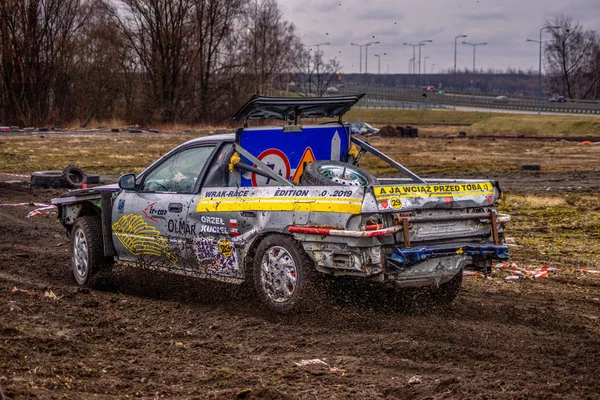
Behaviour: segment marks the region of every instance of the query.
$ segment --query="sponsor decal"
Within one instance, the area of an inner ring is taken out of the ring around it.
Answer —
[[[494,192],[494,188],[491,182],[478,182],[480,183],[456,184],[430,184],[414,185],[392,186],[380,186],[374,187],[374,192],[377,200],[388,199],[395,197],[445,197],[484,195],[489,196],[493,196]]]
[[[239,264],[236,252],[231,242],[226,239],[220,239],[213,237],[199,237],[193,239],[193,248],[199,263],[205,273],[225,274],[239,271]]]
[[[213,198],[221,198],[228,197],[241,198],[248,197],[249,191],[250,190],[218,190],[216,191],[207,191],[204,196],[206,197]]]
[[[199,225],[198,233],[225,235],[229,233],[227,227],[225,226],[223,218],[219,217],[207,216],[200,216],[201,225]]]
[[[223,218],[219,217],[207,216],[201,216],[200,220],[203,224],[216,225],[224,225],[224,221]]]
[[[112,225],[113,232],[121,244],[130,252],[135,256],[146,255],[161,257],[166,259],[173,264],[176,264],[178,260],[169,248],[167,241],[156,228],[146,223],[140,215],[128,214],[123,216]]]
[[[125,200],[124,199],[120,199],[122,200],[119,200],[118,207],[118,211],[121,213],[125,212],[124,211],[125,204]]]
[[[226,258],[230,258],[232,255],[233,251],[233,247],[231,243],[227,240],[223,239],[218,242],[218,247],[220,254],[221,254]]]
[[[222,226],[202,225],[200,225],[199,228],[198,233],[216,234],[225,235],[223,234],[228,234],[228,231],[226,227]]]
[[[171,233],[195,236],[196,234],[196,224],[188,224],[185,220],[181,220],[169,219],[167,225],[168,231]]]
[[[398,197],[392,197],[389,201],[389,203],[393,209],[401,209],[403,205],[402,200]]]
[[[158,209],[153,206],[157,203],[155,202],[151,203],[147,206],[147,207],[142,210],[143,215],[149,220],[153,221],[154,222],[158,222],[159,218],[161,220],[166,220],[167,210],[163,209]]]

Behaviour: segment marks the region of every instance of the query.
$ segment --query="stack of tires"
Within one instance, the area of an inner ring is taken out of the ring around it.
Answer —
[[[31,178],[30,182],[32,186],[37,186],[47,188],[60,188],[64,187],[69,188],[76,188],[81,187],[85,184],[96,184],[100,182],[99,175],[87,175],[82,169],[75,166],[70,166],[62,170],[37,171],[31,174]]]
[[[417,138],[418,136],[418,128],[414,128],[410,126],[403,127],[401,126],[396,126],[397,135],[401,137],[406,137]]]

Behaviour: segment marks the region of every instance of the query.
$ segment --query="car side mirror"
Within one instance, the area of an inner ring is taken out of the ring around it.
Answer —
[[[124,190],[136,190],[136,178],[135,174],[125,174],[120,177],[118,183],[119,183],[119,187]]]

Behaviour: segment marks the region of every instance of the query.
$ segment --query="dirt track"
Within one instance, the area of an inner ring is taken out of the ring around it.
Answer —
[[[116,271],[115,286],[102,291],[79,290],[71,281],[68,269],[67,243],[62,228],[53,216],[24,217],[32,207],[0,207],[0,370],[0,385],[9,398],[104,398],[144,397],[149,398],[486,398],[597,398],[600,388],[597,374],[600,362],[600,277],[562,274],[544,281],[506,282],[500,279],[465,278],[464,290],[450,308],[430,310],[394,308],[392,293],[361,290],[346,296],[334,295],[314,313],[285,317],[264,314],[254,301],[224,286],[148,274],[122,267]],[[24,184],[0,184],[0,204],[21,201],[48,201],[57,191],[29,188]],[[302,360],[321,359],[325,364],[297,366]],[[47,290],[58,296],[58,300],[43,296]],[[408,384],[410,378],[419,375],[420,383]],[[14,287],[35,292],[12,292]]]

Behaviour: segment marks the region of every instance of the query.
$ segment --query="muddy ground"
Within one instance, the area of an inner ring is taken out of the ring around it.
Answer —
[[[479,398],[484,399],[545,398],[598,398],[600,391],[600,277],[569,272],[545,280],[510,282],[466,276],[462,293],[450,307],[430,309],[405,300],[404,307],[393,304],[404,299],[389,291],[347,286],[348,295],[332,292],[315,312],[283,317],[265,313],[255,301],[224,285],[147,273],[122,266],[116,269],[113,286],[91,291],[78,289],[70,277],[67,242],[62,228],[53,216],[25,217],[33,207],[0,207],[0,385],[8,398],[266,398],[298,399],[361,398]],[[565,174],[553,178],[532,172],[501,176],[505,190],[535,192],[580,190],[599,195],[597,172]],[[0,183],[0,204],[28,201],[46,202],[62,190],[31,188],[26,183]],[[321,359],[317,364],[301,366],[303,360]],[[521,261],[527,258],[527,249],[519,250]]]

